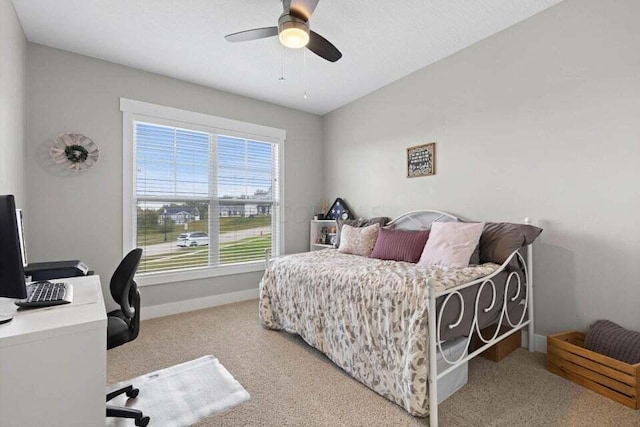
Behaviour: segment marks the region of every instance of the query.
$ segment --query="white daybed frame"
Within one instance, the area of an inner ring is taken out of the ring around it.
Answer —
[[[427,283],[429,303],[428,317],[429,337],[428,349],[429,353],[429,371],[428,375],[429,391],[429,418],[431,427],[438,427],[438,380],[495,344],[521,329],[528,328],[528,350],[534,352],[533,266],[533,258],[532,245],[527,245],[526,250],[526,262],[519,251],[514,251],[504,263],[492,274],[470,282],[439,292],[435,290],[436,282],[430,278]],[[443,342],[440,338],[441,321],[444,310],[451,298],[456,297],[460,300],[461,309],[457,321],[447,327],[452,330],[462,322],[465,309],[464,300],[460,291],[466,288],[479,285],[473,310],[474,314],[466,345],[466,349],[457,360],[448,360],[442,349]],[[406,213],[392,220],[388,225],[395,229],[410,230],[430,229],[432,222],[458,222],[462,219],[447,213],[431,210],[421,210]],[[497,303],[503,304],[494,335],[488,339],[482,336],[478,321],[479,309],[487,312],[493,309]],[[498,303],[496,285],[492,279],[504,270],[514,257],[518,259],[523,267],[525,277],[521,278],[519,273],[515,271],[510,272],[506,281],[503,301]],[[521,316],[516,323],[510,318],[507,301],[512,284],[517,286],[516,294],[509,299],[514,302],[521,298],[523,286],[527,288],[523,302],[524,306]],[[478,308],[479,298],[486,285],[492,289],[492,304],[486,308]],[[474,330],[484,345],[467,355]],[[449,367],[438,373],[437,366],[437,350]],[[440,310],[440,315],[436,315],[436,302],[439,297],[444,297]],[[266,265],[270,263],[270,251],[266,250]],[[501,334],[502,326],[512,328]],[[525,223],[530,224],[529,220],[525,218]]]

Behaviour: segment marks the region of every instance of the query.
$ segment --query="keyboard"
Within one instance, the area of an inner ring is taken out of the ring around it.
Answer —
[[[27,298],[15,302],[16,305],[22,307],[43,307],[59,305],[71,303],[73,299],[73,289],[71,285],[65,283],[45,281],[40,281],[27,284]]]

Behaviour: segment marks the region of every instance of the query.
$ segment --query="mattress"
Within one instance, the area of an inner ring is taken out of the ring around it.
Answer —
[[[454,295],[449,300],[444,309],[441,322],[438,326],[440,330],[440,339],[446,341],[470,335],[475,310],[476,298],[481,286],[480,284],[459,291],[464,303],[464,311],[461,323],[450,330],[449,325],[454,324],[459,318],[461,307],[460,298]],[[503,270],[492,279],[495,284],[496,292],[496,300],[492,309],[487,312],[483,310],[490,307],[493,299],[493,288],[488,284],[484,287],[480,296],[478,307],[479,314],[478,319],[480,330],[496,323],[499,319],[503,305],[506,282],[511,272]],[[512,279],[509,287],[507,308],[512,323],[516,324],[522,315],[524,308],[522,302],[526,295],[525,276],[523,270],[515,270],[520,276],[522,284],[519,297],[514,301],[510,300],[518,293],[518,281],[515,275]],[[437,299],[437,314],[439,317],[446,295]],[[502,324],[507,324],[505,319]]]
[[[264,327],[298,334],[309,344],[324,353],[337,365],[363,384],[417,416],[426,416],[429,410],[428,393],[428,368],[429,364],[428,339],[428,281],[433,279],[433,287],[440,292],[456,287],[492,273],[500,266],[493,264],[486,264],[457,269],[436,266],[424,267],[409,263],[375,259],[344,254],[330,249],[280,257],[273,260],[267,268],[260,284],[259,317]]]

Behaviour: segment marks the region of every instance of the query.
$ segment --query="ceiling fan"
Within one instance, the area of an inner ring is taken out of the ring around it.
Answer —
[[[280,41],[284,46],[295,49],[305,47],[326,60],[332,62],[336,62],[342,57],[342,53],[331,43],[323,37],[309,28],[309,21],[319,1],[320,0],[282,0],[283,6],[283,12],[279,17],[277,26],[259,28],[235,33],[225,36],[225,39],[231,42],[240,42],[272,37],[278,36]]]

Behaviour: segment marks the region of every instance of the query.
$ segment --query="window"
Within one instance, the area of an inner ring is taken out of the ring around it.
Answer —
[[[152,284],[252,271],[263,269],[266,248],[276,255],[281,252],[282,236],[281,218],[282,196],[282,147],[284,131],[192,112],[122,99],[121,104],[124,120],[124,252],[138,246],[144,250],[137,277],[140,285]]]

